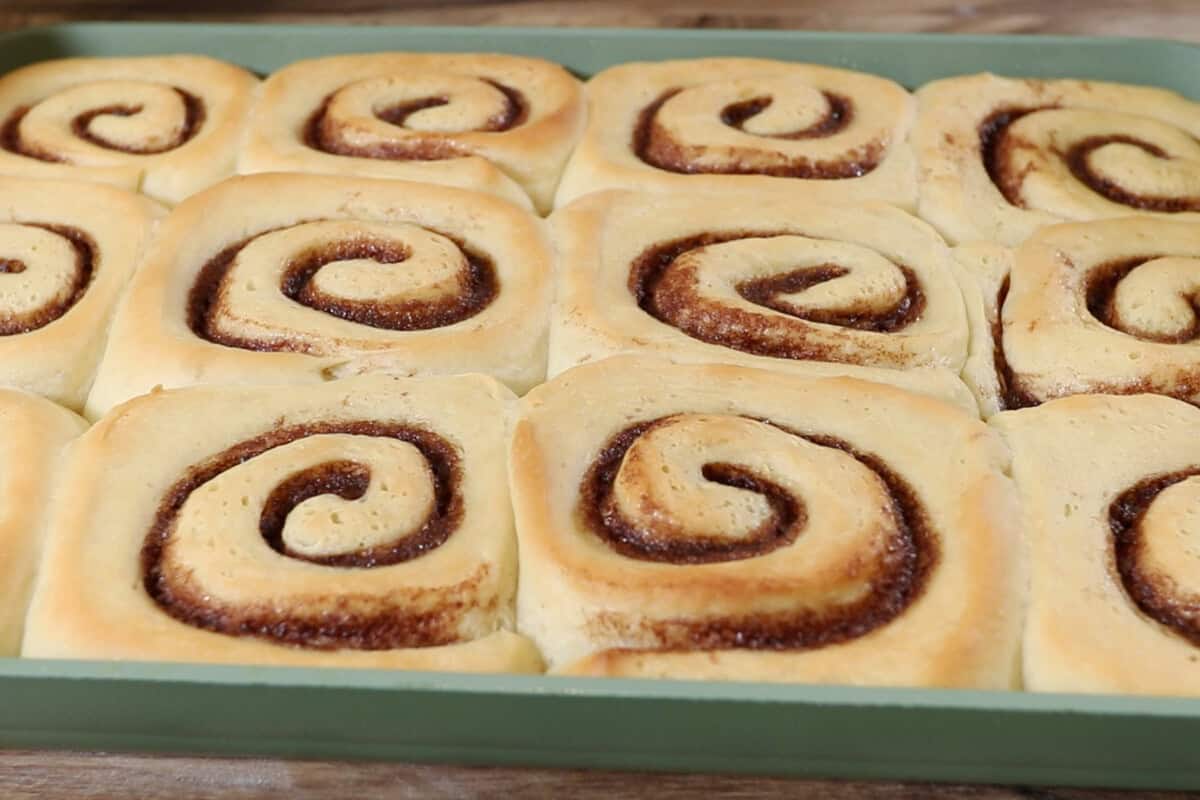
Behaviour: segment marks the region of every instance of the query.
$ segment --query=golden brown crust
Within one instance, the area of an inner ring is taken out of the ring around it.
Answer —
[[[1003,349],[1011,383],[1024,397],[1026,405],[1076,393],[1136,394],[1145,392],[1169,395],[1194,403],[1200,402],[1200,336],[1193,299],[1200,288],[1194,276],[1200,260],[1200,226],[1180,221],[1129,217],[1101,222],[1068,224],[1043,229],[1017,250],[1003,313]]]
[[[155,203],[113,187],[85,183],[0,177],[0,192],[6,199],[0,210],[0,383],[37,393],[75,410],[82,408],[103,350],[111,313],[119,295],[142,255],[156,219],[163,213]]]
[[[1002,472],[1006,453],[981,423],[947,404],[885,386],[848,379],[812,379],[731,365],[678,366],[654,359],[617,357],[572,369],[524,397],[509,458],[523,574],[517,597],[519,628],[539,644],[555,672],[753,680],[1003,687],[1013,684],[1024,582],[1011,489]],[[937,439],[936,458],[927,444]]]
[[[585,84],[590,114],[587,128],[569,163],[556,197],[556,207],[592,191],[620,188],[647,191],[679,191],[703,194],[735,190],[779,192],[792,199],[818,197],[841,202],[880,200],[911,208],[915,199],[914,161],[906,140],[916,107],[912,98],[900,85],[876,76],[822,66],[749,58],[713,58],[624,64],[600,72]]]
[[[0,79],[0,174],[104,182],[143,192],[171,204],[233,173],[237,144],[258,82],[242,68],[203,56],[175,55],[132,58],[76,58],[46,61],[10,72]]]
[[[1194,546],[1200,454],[1195,435],[1200,418],[1198,409],[1169,398],[1146,395],[1127,397],[1079,395],[993,417],[993,423],[1013,448],[1013,473],[1019,487],[1032,551],[1032,590],[1024,640],[1024,682],[1032,690],[1181,695],[1200,695],[1196,588],[1200,583]]]
[[[0,561],[0,656],[16,655],[21,641],[26,609],[42,542],[47,508],[51,501],[61,452],[70,440],[82,433],[86,426],[82,419],[48,401],[16,390],[0,389],[0,423],[6,433],[0,441],[0,552],[4,553]]]
[[[166,660],[459,670],[533,671],[541,664],[535,648],[512,631],[517,558],[503,467],[506,421],[515,399],[502,385],[480,375],[420,380],[362,376],[309,388],[197,388],[153,393],[122,405],[94,426],[74,447],[59,496],[22,651],[29,656]]]
[[[264,84],[239,162],[239,172],[301,171],[425,181],[494,193],[516,202],[528,204],[527,192],[540,212],[548,213],[560,173],[583,125],[585,108],[580,83],[560,66],[538,59],[496,54],[442,53],[371,53],[329,57],[296,62],[272,74]]]
[[[919,114],[912,136],[919,169],[919,212],[953,242],[992,241],[1015,246],[1042,226],[1066,221],[1104,219],[1136,214],[1197,219],[1200,203],[1200,104],[1163,89],[1092,81],[1011,79],[982,74],[934,81],[917,91]]]
[[[551,295],[552,256],[539,219],[493,196],[426,184],[317,175],[265,174],[234,178],[186,201],[168,217],[116,317],[109,346],[86,408],[92,417],[150,388],[216,383],[322,382],[334,377],[378,370],[394,374],[488,372],[522,392],[544,376],[547,319]]]
[[[930,227],[886,204],[839,206],[736,193],[720,195],[719,200],[674,194],[645,195],[626,192],[596,193],[555,212],[550,221],[561,264],[557,297],[551,324],[549,372],[552,376],[574,365],[622,352],[650,353],[677,361],[722,361],[816,375],[855,375],[950,399],[974,411],[974,403],[956,375],[966,359],[968,338],[966,313],[951,254]]]

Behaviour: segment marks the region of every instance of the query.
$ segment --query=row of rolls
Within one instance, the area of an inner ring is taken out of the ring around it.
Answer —
[[[1077,393],[1162,394],[1195,404],[1200,398],[1197,304],[1200,224],[1137,216],[1043,227],[1016,249],[982,241],[951,247],[926,222],[884,203],[840,204],[736,192],[713,197],[614,190],[588,194],[544,219],[493,195],[432,184],[294,173],[235,176],[188,199],[169,212],[142,196],[98,184],[0,177],[0,384],[42,395],[93,420],[126,400],[156,389],[219,383],[319,383],[364,373],[491,375],[519,394],[576,365],[631,351],[687,362],[719,361],[812,375],[853,375],[941,398],[983,418]]]
[[[30,656],[1169,694],[1200,694],[1199,453],[1192,437],[1200,423],[1200,226],[1192,217],[1200,106],[1163,90],[1064,80],[945,79],[911,93],[879,77],[808,65],[733,58],[616,66],[583,84],[556,65],[517,56],[379,54],[301,61],[262,80],[235,67],[195,56],[46,62],[0,77],[0,379],[0,601],[0,652]]]
[[[32,657],[136,659],[866,684],[1199,694],[1196,513],[1200,471],[1193,334],[1200,225],[1148,217],[1046,226],[1016,249],[979,243],[952,248],[927,224],[891,205],[816,203],[754,194],[592,193],[544,219],[493,194],[397,180],[277,173],[231,178],[184,201],[167,214],[146,198],[101,184],[1,178],[0,302],[6,305],[0,414],[7,419],[0,447],[0,647]]]
[[[341,55],[295,62],[261,79],[243,68],[198,55],[61,59],[34,64],[0,77],[0,175],[92,180],[135,189],[170,205],[234,173],[292,171],[416,180],[492,193],[543,213],[604,188],[689,192],[766,191],[804,200],[815,193],[833,202],[881,201],[917,212],[953,243],[982,240],[1013,246],[1046,224],[1140,214],[1186,217],[1200,211],[1200,105],[1165,89],[1081,80],[1011,79],[985,74],[945,78],[912,92],[883,77],[828,66],[748,58],[714,58],[619,64],[582,82],[559,64],[519,55],[397,52]]]

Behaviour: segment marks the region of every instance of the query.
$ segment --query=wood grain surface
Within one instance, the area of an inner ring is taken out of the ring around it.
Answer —
[[[962,797],[974,800],[1124,800],[1134,794],[1102,790],[813,781],[725,776],[633,774],[629,773],[448,767],[421,765],[302,762],[85,754],[16,753],[0,754],[0,796],[6,800],[131,798],[137,800],[258,800],[262,798],[356,798],[360,800],[448,800],[452,798],[560,798],[574,800],[644,796],[657,800],[771,798],[810,798],[814,800],[948,800]],[[1145,792],[1135,794],[1144,800],[1164,800],[1186,796],[1177,793]]]
[[[1153,36],[1200,40],[1200,5],[1194,0],[758,0],[749,3],[726,0],[626,0],[603,2],[573,2],[566,0],[507,2],[456,0],[401,2],[379,0],[111,0],[0,0],[0,29],[67,19],[118,19],[340,22],[414,24],[781,28],[904,32],[921,31],[1021,33],[1041,32]]]
[[[823,30],[1102,34],[1164,37],[1200,42],[1200,0],[767,0],[745,3],[716,0],[589,2],[538,1],[512,2],[388,2],[373,0],[0,0],[0,30],[81,19],[116,19],[427,24],[816,29]],[[698,797],[717,798],[775,797],[862,800],[973,798],[977,800],[1112,800],[1134,796],[1154,800],[1185,795],[1039,788],[811,781],[723,776],[642,775],[605,772],[499,769],[395,764],[369,764],[35,752],[0,752],[0,798],[130,798],[158,800],[290,798],[375,798],[562,797],[572,800],[651,795],[657,800]]]

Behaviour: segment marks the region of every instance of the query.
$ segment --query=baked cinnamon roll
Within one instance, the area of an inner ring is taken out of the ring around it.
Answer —
[[[92,417],[126,399],[156,387],[218,383],[318,382],[363,372],[383,371],[394,374],[485,372],[522,392],[544,378],[552,258],[540,219],[494,196],[428,184],[297,174],[267,174],[234,178],[186,201],[166,219],[115,320],[110,342],[87,406]]]
[[[114,304],[142,254],[153,225],[163,212],[155,203],[126,191],[98,184],[0,177],[0,195],[5,199],[0,209],[0,383],[39,394],[75,410],[82,408],[102,352]]]
[[[911,208],[915,200],[914,160],[906,140],[914,115],[915,101],[900,85],[873,75],[822,66],[751,58],[711,58],[623,64],[600,72],[585,85],[590,112],[587,128],[569,163],[557,195],[556,206],[593,191],[616,188],[705,194],[726,191],[780,192],[795,200],[817,197],[839,202],[880,200]]]
[[[529,671],[541,668],[538,653],[527,640],[512,631],[517,556],[504,471],[505,431],[515,398],[497,382],[479,375],[420,380],[362,376],[313,387],[198,388],[154,393],[125,404],[94,426],[74,447],[63,480],[24,639],[23,654],[38,657],[160,660],[477,671]]]
[[[0,174],[111,183],[172,204],[233,173],[236,150],[258,81],[252,74],[236,66],[203,56],[178,55],[129,58],[72,58],[37,63],[0,76]]]
[[[721,361],[818,375],[856,375],[943,397],[975,410],[969,393],[957,377],[968,353],[967,314],[950,252],[927,224],[883,203],[841,207],[774,196],[724,194],[717,200],[682,195],[605,192],[586,197],[555,213],[551,221],[561,264],[556,305],[552,318],[549,373],[553,375],[579,363],[623,352],[650,353],[678,361]]]
[[[1051,401],[1040,407],[1000,414],[992,421],[1013,447],[1013,473],[1020,489],[1032,553],[1031,596],[1023,650],[1026,687],[1040,691],[1183,695],[1200,695],[1200,572],[1195,544],[1200,496],[1200,452],[1195,435],[1200,426],[1200,410],[1174,399],[1152,395],[1118,396],[1082,395]]]
[[[579,81],[558,65],[538,59],[498,54],[377,53],[334,56],[297,62],[269,76],[262,89],[239,164],[239,172],[300,171],[426,181],[494,193],[548,212],[561,171],[582,127],[585,109]]]
[[[980,352],[974,385],[987,387],[979,397],[985,411],[1027,407],[1058,397],[1083,393],[1127,394],[1156,393],[1200,404],[1200,327],[1194,306],[1200,286],[1200,226],[1179,221],[1129,217],[1099,222],[1056,225],[1039,231],[1015,251],[977,245],[961,248],[960,257],[979,285],[984,321],[977,317],[975,342],[991,350],[992,372],[988,375],[988,354]]]
[[[1015,246],[1041,227],[1058,222],[1103,219],[1135,214],[1200,220],[1200,127],[1200,105],[1172,92],[1154,88],[1091,81],[1011,79],[986,74],[935,81],[918,90],[919,114],[913,137],[919,168],[919,212],[953,242],[984,240]]]
[[[0,389],[0,421],[5,433],[0,440],[0,552],[3,556],[0,560],[0,657],[15,656],[19,649],[38,556],[43,544],[46,514],[62,451],[86,426],[82,419],[44,399],[12,389]]]
[[[1008,454],[980,421],[943,403],[883,385],[842,378],[818,379],[728,365],[678,366],[652,359],[617,357],[573,369],[525,396],[509,462],[520,545],[519,628],[538,643],[554,672],[571,674],[866,684],[1007,687],[1015,683],[1024,581],[1013,491],[1004,473]]]

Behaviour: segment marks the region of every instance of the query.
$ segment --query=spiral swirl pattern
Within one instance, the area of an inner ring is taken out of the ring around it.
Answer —
[[[98,166],[115,163],[113,153],[127,155],[156,155],[178,148],[194,137],[205,121],[205,106],[200,98],[178,87],[131,81],[98,81],[69,88],[33,106],[16,108],[0,126],[0,145],[9,152],[43,161]]]
[[[322,220],[266,231],[223,249],[201,268],[189,297],[189,325],[196,335],[223,345],[261,351],[292,350],[314,355],[332,355],[350,346],[386,348],[387,341],[364,336],[349,344],[316,316],[309,330],[297,325],[292,307],[271,297],[271,292],[314,311],[362,326],[387,331],[418,331],[449,326],[471,318],[487,307],[499,290],[494,265],[486,256],[445,235],[412,224]]]
[[[905,142],[914,111],[912,99],[901,86],[874,76],[819,66],[753,59],[702,59],[621,65],[602,72],[587,84],[593,110],[583,142],[573,157],[558,194],[559,205],[598,188],[695,190],[763,189],[800,194],[817,185],[833,200],[880,199],[911,207],[914,191],[911,154]]]
[[[1092,391],[1118,394],[1159,393],[1194,402],[1200,399],[1200,323],[1196,318],[1200,292],[1200,238],[1189,223],[1141,218],[1058,226],[1037,234],[1018,250],[1006,295],[999,298],[1004,314],[999,350],[1003,355],[1002,374],[1024,401],[1014,408],[1069,394]]]
[[[528,117],[528,104],[519,90],[486,78],[420,74],[367,79],[349,84],[328,96],[310,118],[306,127],[305,143],[314,149],[338,155],[377,159],[433,161],[470,155],[471,150],[446,135],[468,132],[505,132],[521,124]]]
[[[218,185],[178,206],[164,223],[129,288],[128,298],[114,320],[105,357],[88,401],[88,414],[97,415],[156,386],[211,384],[317,383],[372,371],[404,375],[478,372],[491,374],[521,393],[544,379],[553,264],[549,243],[538,220],[531,213],[489,195],[429,184],[292,173],[243,176]]]
[[[141,551],[145,590],[165,612],[186,623],[225,634],[258,637],[299,647],[379,650],[445,644],[456,641],[459,609],[411,613],[411,598],[339,597],[337,615],[321,604],[312,612],[288,610],[224,600],[231,573],[245,579],[245,567],[234,573],[238,559],[234,551],[227,566],[202,557],[213,545],[206,489],[217,498],[271,484],[260,509],[247,507],[229,518],[230,525],[258,530],[265,544],[280,555],[324,566],[364,569],[383,567],[417,558],[441,545],[454,531],[463,515],[458,456],[453,445],[433,432],[412,426],[365,421],[349,421],[282,428],[236,445],[198,465],[166,492]],[[307,576],[307,592],[319,588],[314,576]],[[274,476],[289,468],[296,470],[279,482]],[[342,452],[346,457],[329,459],[330,451]]]
[[[862,177],[877,166],[883,154],[888,131],[884,129],[832,157],[813,156],[815,148],[796,143],[835,137],[853,124],[856,110],[850,98],[830,92],[798,87],[787,79],[766,79],[749,86],[735,82],[710,84],[688,89],[670,88],[643,110],[634,133],[633,149],[641,160],[655,168],[682,174],[748,174],[828,180]],[[731,129],[755,141],[755,146],[727,141],[740,138]],[[714,106],[721,110],[705,124],[703,114]],[[768,150],[761,139],[775,140]],[[744,100],[747,92],[759,94]]]
[[[80,229],[69,226],[45,223],[0,223],[0,308],[0,337],[24,334],[43,327],[60,318],[80,300],[91,282],[96,260],[96,246],[94,240]]]
[[[523,628],[541,646],[553,669],[576,673],[781,680],[828,680],[841,663],[841,679],[865,680],[881,647],[899,655],[900,668],[887,682],[927,682],[941,668],[939,655],[906,653],[897,641],[912,626],[945,625],[946,643],[978,624],[975,593],[986,584],[1006,632],[996,640],[1014,644],[1019,621],[1009,614],[1009,586],[998,592],[985,551],[1011,567],[1015,544],[996,534],[989,512],[972,518],[980,487],[991,482],[971,445],[984,431],[982,424],[946,406],[876,384],[809,378],[732,366],[682,366],[645,358],[617,357],[572,369],[527,395],[510,451],[522,573],[517,602]],[[916,467],[915,452],[928,450],[907,439],[937,428],[952,455],[936,478]],[[881,434],[900,414],[912,427],[898,437]],[[959,652],[957,667],[977,668],[979,653]],[[975,538],[965,548],[959,526],[970,516]],[[1017,569],[999,580],[1020,579]],[[976,583],[964,577],[979,568]]]
[[[697,339],[757,355],[778,358],[860,362],[862,353],[846,353],[816,326],[837,327],[878,334],[901,332],[925,312],[925,297],[915,272],[865,247],[782,232],[723,232],[699,235],[652,246],[636,260],[630,272],[630,289],[645,312]],[[919,362],[919,355],[910,362],[891,363],[897,367]]]
[[[238,166],[241,172],[300,171],[420,180],[490,192],[548,213],[555,186],[582,125],[585,111],[579,82],[558,65],[537,59],[491,54],[376,53],[322,58],[294,63],[271,75],[264,86]]]
[[[513,395],[492,379],[476,375],[409,379],[367,375],[305,387],[199,387],[144,395],[98,421],[72,451],[64,507],[47,539],[46,558],[25,649],[41,656],[479,671],[540,670],[539,654],[515,629],[516,556],[507,487],[502,461]]]
[[[1108,210],[1103,201],[1136,210],[1172,213],[1200,210],[1200,145],[1191,135],[1163,122],[1107,112],[1053,108],[1007,109],[994,113],[980,126],[980,147],[986,170],[1009,204],[1021,208],[1038,208],[1066,218],[1079,218],[1072,202],[1081,191],[1060,188],[1073,180],[1099,197],[1090,203],[1097,217]]]
[[[806,457],[845,474],[856,501],[879,514],[866,517],[838,514],[848,524],[841,534],[856,541],[858,551],[878,554],[877,562],[857,565],[852,579],[830,594],[857,598],[851,602],[808,606],[801,612],[708,618],[691,622],[671,620],[635,635],[661,649],[802,649],[824,646],[862,636],[895,618],[917,598],[937,560],[938,544],[915,492],[875,455],[858,452],[836,437],[792,432],[766,422],[746,418],[682,414],[634,424],[609,441],[589,469],[581,488],[580,514],[593,532],[624,557],[674,564],[718,563],[761,556],[793,543],[810,524],[804,480],[795,476],[797,459]],[[839,567],[810,552],[813,573],[835,572]],[[828,524],[830,508],[812,511],[814,527]],[[714,443],[716,447],[689,448],[688,442]],[[775,441],[794,437],[808,444]],[[835,451],[834,455],[815,452],[816,448]]]
[[[234,152],[257,81],[247,70],[202,56],[163,56],[142,58],[76,58],[41,62],[0,76],[0,167],[6,174],[110,183],[172,204],[233,172]]]
[[[1173,215],[1200,211],[1200,106],[1173,93],[1141,87],[1071,81],[1015,81],[982,75],[935,82],[921,90],[922,112],[914,137],[923,169],[921,211],[954,240],[991,239],[1016,245],[1040,226],[1061,221],[1101,219],[1131,214]]]
[[[1109,327],[1144,341],[1176,344],[1194,341],[1200,333],[1200,322],[1197,318],[1197,303],[1200,299],[1200,255],[1193,257],[1166,257],[1140,256],[1102,263],[1092,268],[1087,287],[1087,306],[1090,313]]]
[[[654,352],[673,360],[729,362],[815,374],[858,374],[974,406],[964,386],[948,374],[964,365],[968,343],[966,311],[951,254],[934,232],[904,212],[881,204],[851,207],[802,203],[780,195],[723,194],[719,202],[702,197],[611,192],[586,197],[555,214],[555,237],[565,265],[551,328],[550,374],[586,361],[628,351]]]
[[[114,304],[140,258],[156,217],[162,213],[157,204],[132,193],[93,183],[1,177],[0,195],[7,199],[0,213],[0,384],[38,394],[76,411],[82,407],[100,361]]]

